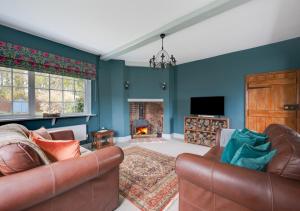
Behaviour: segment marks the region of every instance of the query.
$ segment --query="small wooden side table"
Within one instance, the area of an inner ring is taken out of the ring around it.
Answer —
[[[114,134],[113,130],[102,130],[98,131],[92,132],[93,141],[92,142],[92,149],[100,149],[104,148],[108,146],[113,146],[115,145],[113,140]]]

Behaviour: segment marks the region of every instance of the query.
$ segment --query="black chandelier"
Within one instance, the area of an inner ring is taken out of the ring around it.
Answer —
[[[160,68],[164,69],[171,66],[175,66],[176,64],[176,60],[174,56],[172,54],[170,58],[169,54],[164,49],[163,44],[163,40],[165,36],[165,34],[160,34],[160,36],[162,40],[162,47],[160,51],[149,60],[150,67],[155,68]]]

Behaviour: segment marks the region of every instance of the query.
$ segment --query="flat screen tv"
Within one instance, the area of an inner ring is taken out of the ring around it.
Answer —
[[[190,111],[191,115],[206,115],[219,116],[223,116],[224,114],[224,96],[216,96],[212,97],[191,97],[190,106]]]

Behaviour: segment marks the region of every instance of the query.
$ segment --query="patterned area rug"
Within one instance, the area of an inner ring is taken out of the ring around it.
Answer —
[[[169,204],[178,192],[178,186],[177,177],[175,173],[175,158],[173,157],[167,156],[157,152],[136,146],[124,149],[125,158],[120,167],[120,193],[134,204],[141,210],[157,211],[162,210]]]

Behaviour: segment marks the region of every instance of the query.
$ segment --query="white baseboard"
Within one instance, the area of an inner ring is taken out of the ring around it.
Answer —
[[[162,138],[167,139],[171,139],[171,134],[162,134]]]
[[[184,140],[184,134],[174,133],[172,134],[172,138],[177,139]]]

